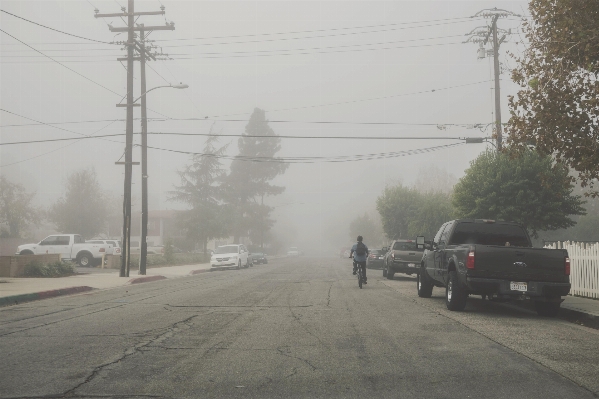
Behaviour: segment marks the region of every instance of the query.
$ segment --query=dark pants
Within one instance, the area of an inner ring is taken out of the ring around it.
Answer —
[[[362,268],[362,273],[364,278],[366,278],[366,261],[354,261],[354,270],[357,270],[357,265],[360,264]]]

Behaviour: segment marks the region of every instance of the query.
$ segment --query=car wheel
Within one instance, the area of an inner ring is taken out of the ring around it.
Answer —
[[[90,254],[86,253],[82,254],[80,254],[77,258],[77,262],[80,267],[88,267],[92,265],[93,258]]]
[[[252,264],[250,262],[249,256],[246,261],[245,269],[246,268],[248,268],[252,266]]]
[[[417,275],[417,292],[419,297],[426,298],[430,298],[432,295],[433,287],[434,287],[425,269],[421,268],[419,273]]]
[[[395,273],[388,268],[390,267],[387,267],[387,270],[386,275],[387,279],[392,280],[393,280],[394,275]]]
[[[561,303],[557,302],[547,302],[535,301],[535,309],[538,315],[541,316],[552,317],[556,317],[559,311]]]
[[[241,268],[241,260],[239,260],[237,268],[237,270],[240,270]]]
[[[386,277],[387,276],[387,272],[386,267],[387,266],[383,265],[383,270],[382,268],[383,273],[383,277]]]
[[[28,250],[24,250],[19,253],[21,255],[33,255],[34,253],[32,251]]]
[[[449,280],[446,287],[446,305],[448,310],[453,311],[460,311],[465,308],[467,296],[463,288],[459,285],[457,273],[456,271],[451,271],[449,274]]]
[[[263,264],[267,264],[269,262],[265,259],[263,262]]]

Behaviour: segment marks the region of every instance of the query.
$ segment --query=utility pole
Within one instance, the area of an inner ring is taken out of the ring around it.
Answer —
[[[141,126],[142,130],[141,145],[141,174],[142,196],[141,233],[140,245],[141,249],[139,265],[139,275],[146,275],[147,244],[148,206],[148,187],[147,180],[148,176],[147,167],[147,120],[146,97],[146,77],[145,72],[146,54],[144,30],[144,25],[140,23],[140,39],[139,43],[140,49],[140,57],[141,95]]]
[[[495,86],[494,90],[495,104],[495,118],[496,146],[498,153],[502,148],[502,132],[500,96],[500,79],[499,46],[505,40],[507,36],[511,34],[511,30],[506,31],[497,28],[497,21],[500,17],[515,16],[519,15],[506,10],[494,8],[480,11],[472,17],[477,17],[482,16],[486,18],[492,17],[491,26],[477,27],[466,35],[470,37],[463,43],[471,42],[480,44],[478,55],[478,59],[481,59],[492,53],[494,60],[494,78]],[[492,49],[488,50],[484,47],[489,41],[492,36]],[[504,35],[499,39],[498,38],[498,31]]]
[[[120,18],[127,17],[127,26],[116,28],[109,24],[109,30],[112,32],[128,32],[127,42],[124,43],[127,49],[127,91],[126,95],[127,101],[125,105],[127,109],[126,124],[125,167],[123,210],[122,250],[121,259],[120,277],[129,277],[130,263],[131,209],[132,166],[133,166],[132,156],[133,138],[133,108],[135,105],[133,99],[133,63],[135,59],[139,60],[146,57],[145,51],[138,57],[134,57],[134,49],[136,45],[135,32],[145,30],[149,31],[158,30],[174,30],[174,23],[168,24],[164,26],[140,27],[135,26],[135,16],[150,15],[165,15],[164,7],[161,7],[161,11],[139,12],[136,13],[134,9],[134,0],[128,0],[128,8],[122,7],[121,13],[101,14],[95,9],[95,18],[105,18],[116,17]],[[142,166],[142,182],[145,180],[143,176],[147,174],[147,164]],[[146,249],[147,254],[147,246],[145,236],[141,247]],[[145,224],[147,232],[147,198],[145,198],[146,204],[146,222]],[[144,80],[142,84],[145,89],[145,70],[144,73]],[[122,107],[124,104],[117,104],[117,107]],[[143,101],[145,105],[145,95]],[[145,119],[143,116],[142,123]],[[142,197],[142,204],[144,200]]]

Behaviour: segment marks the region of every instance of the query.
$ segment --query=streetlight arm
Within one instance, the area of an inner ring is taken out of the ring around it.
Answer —
[[[164,85],[155,87],[149,90],[148,90],[132,102],[134,103],[136,102],[145,95],[149,92],[159,88],[163,88],[168,87],[179,89],[184,89],[190,87],[186,84],[178,84],[174,85]]]

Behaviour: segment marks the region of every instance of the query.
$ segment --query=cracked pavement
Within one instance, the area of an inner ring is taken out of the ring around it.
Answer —
[[[282,398],[363,398],[437,398],[454,397],[491,398],[521,396],[529,398],[591,398],[599,396],[599,387],[592,375],[597,375],[599,332],[557,319],[542,318],[524,310],[472,301],[464,313],[447,312],[439,292],[428,301],[415,297],[415,279],[399,275],[393,281],[383,280],[377,271],[369,271],[369,284],[361,291],[351,273],[351,262],[337,259],[282,259],[249,269],[217,272],[23,304],[0,309],[0,350],[4,360],[0,365],[0,398],[198,398]]]

